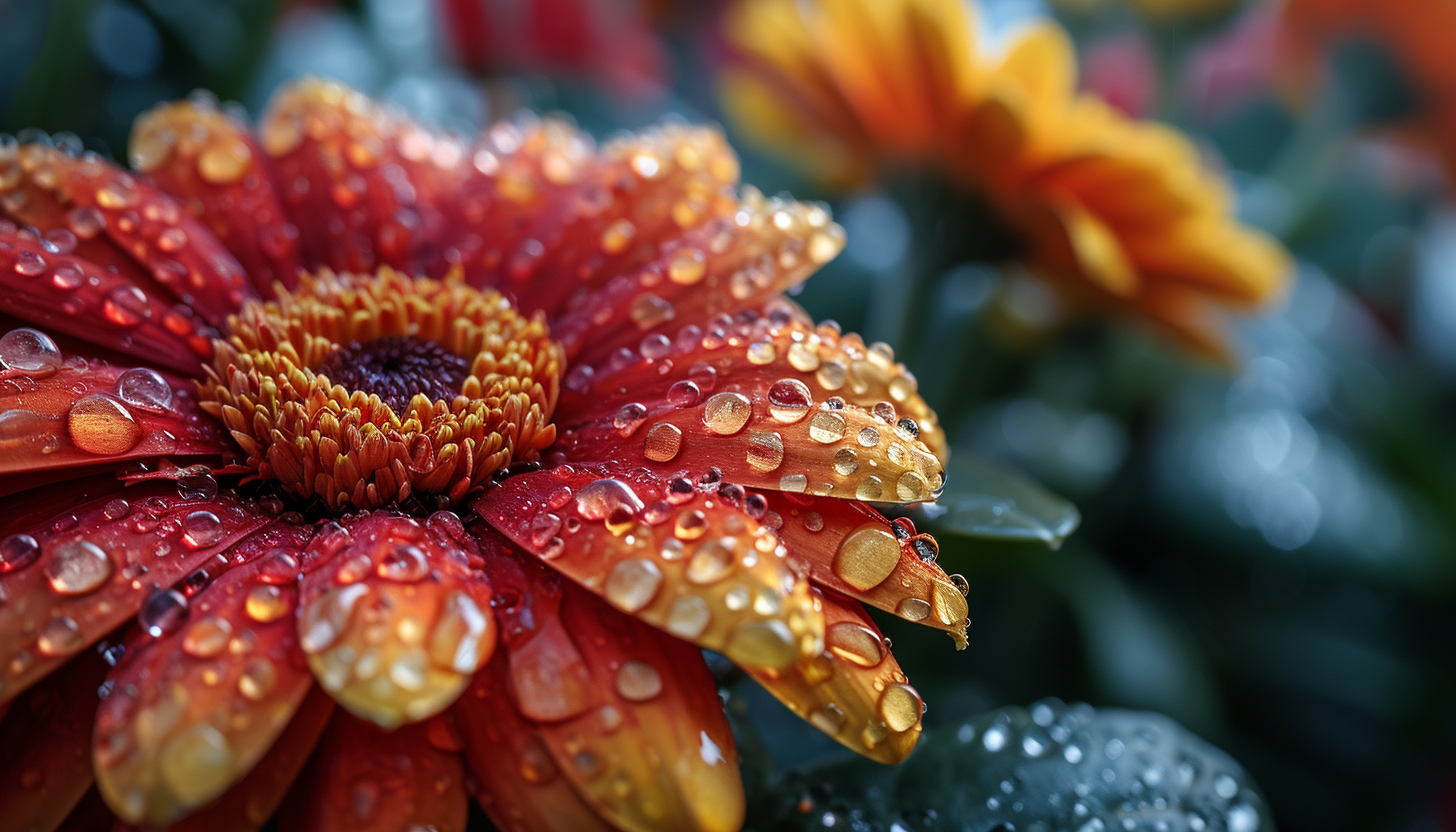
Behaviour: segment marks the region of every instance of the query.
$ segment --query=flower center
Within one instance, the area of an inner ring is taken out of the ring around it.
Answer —
[[[266,303],[252,302],[229,320],[229,337],[215,341],[216,357],[200,387],[203,406],[225,423],[259,478],[273,479],[295,495],[320,498],[330,509],[371,509],[426,497],[451,505],[483,486],[492,474],[513,462],[533,460],[556,438],[550,418],[558,398],[564,354],[539,315],[526,319],[497,292],[467,287],[457,275],[441,281],[409,278],[387,268],[372,276],[322,274],[303,277],[298,288]]]
[[[375,395],[397,413],[404,411],[415,394],[422,394],[434,400],[450,400],[460,393],[460,385],[469,374],[469,363],[464,357],[452,353],[436,341],[425,341],[413,336],[388,336],[364,343],[354,342],[340,349],[313,371],[346,388]]]

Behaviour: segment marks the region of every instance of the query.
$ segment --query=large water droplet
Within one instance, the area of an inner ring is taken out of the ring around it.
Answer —
[[[788,424],[802,420],[813,406],[814,402],[809,387],[797,379],[785,378],[772,383],[768,394],[770,415],[777,421]]]
[[[627,700],[637,702],[647,701],[659,695],[663,688],[663,681],[658,669],[649,662],[638,660],[629,660],[622,665],[615,676],[615,685],[618,693]]]
[[[828,628],[825,636],[826,646],[836,655],[863,667],[872,667],[882,663],[886,654],[882,638],[875,632],[869,628],[855,622],[839,622]]]
[[[645,442],[644,455],[650,460],[658,462],[666,462],[676,457],[680,450],[682,442],[682,432],[677,426],[667,423],[658,423],[648,430]]]
[[[92,454],[109,455],[125,453],[137,445],[143,437],[143,431],[133,415],[121,401],[100,393],[94,393],[83,398],[72,406],[67,417],[67,427],[71,439],[77,447]]]
[[[704,423],[712,432],[722,435],[731,435],[742,429],[751,415],[751,404],[745,396],[737,393],[723,392],[714,395],[707,400],[704,408],[703,419]]]
[[[18,533],[7,536],[0,543],[0,574],[6,573],[24,568],[35,562],[39,557],[41,550],[40,545],[34,537],[28,534]]]
[[[85,645],[78,624],[69,616],[57,616],[52,618],[41,628],[37,641],[37,646],[41,653],[50,656],[61,656],[73,653]]]
[[[150,636],[159,637],[175,631],[186,617],[188,610],[188,602],[186,596],[174,589],[155,589],[148,597],[137,614],[137,622]]]
[[[128,405],[146,410],[157,412],[166,411],[171,405],[173,397],[173,390],[160,373],[148,368],[134,368],[123,372],[117,381],[117,396]]]
[[[893,534],[870,523],[848,535],[841,544],[832,566],[834,573],[856,589],[867,590],[882,583],[892,573],[899,562],[901,552],[899,543]]]
[[[226,534],[221,520],[216,513],[206,510],[192,511],[184,517],[183,522],[184,539],[190,545],[197,548],[208,546],[221,540]]]
[[[624,511],[633,516],[646,507],[629,485],[621,480],[613,478],[605,478],[584,485],[576,492],[576,508],[582,516],[591,520],[602,520],[619,511]]]
[[[182,644],[184,651],[195,657],[208,658],[220,654],[230,641],[233,631],[232,624],[225,618],[203,618],[192,625],[184,636]]]
[[[80,539],[70,539],[54,545],[53,556],[46,566],[45,574],[53,589],[60,594],[69,595],[85,594],[98,588],[111,576],[113,565],[105,552],[93,543]]]
[[[31,375],[44,375],[54,372],[61,366],[63,358],[59,349],[52,339],[43,333],[31,328],[17,328],[0,337],[0,364],[7,368]]]
[[[657,594],[663,579],[662,573],[656,564],[646,559],[635,558],[622,561],[615,565],[608,575],[603,592],[608,601],[627,612],[635,612],[647,606]]]

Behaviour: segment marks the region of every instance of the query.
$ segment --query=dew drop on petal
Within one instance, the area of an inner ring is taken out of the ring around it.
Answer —
[[[388,580],[403,583],[414,583],[422,580],[429,574],[430,568],[428,560],[423,550],[413,544],[398,543],[380,559],[375,571],[379,576]]]
[[[663,682],[660,672],[649,662],[638,660],[629,660],[622,665],[615,676],[615,686],[619,694],[627,700],[637,702],[648,701],[660,694],[663,688]]]
[[[886,654],[882,638],[872,630],[860,624],[846,621],[837,623],[828,628],[825,637],[826,647],[837,656],[863,667],[874,667],[882,662]]]
[[[784,378],[773,383],[768,390],[769,411],[772,418],[782,423],[788,424],[798,422],[805,417],[814,404],[811,392],[804,383],[796,379]]]
[[[116,388],[118,397],[128,405],[150,411],[165,411],[172,405],[173,389],[157,371],[147,368],[134,368],[126,371],[118,378]]]
[[[695,595],[685,595],[674,601],[668,612],[664,627],[673,634],[688,639],[696,638],[706,629],[711,619],[711,613],[706,601]]]
[[[656,597],[663,580],[662,572],[654,562],[640,558],[634,558],[618,562],[608,574],[603,591],[608,601],[626,612],[637,612],[649,604]]]
[[[244,608],[247,615],[253,620],[260,623],[266,623],[279,619],[291,610],[291,596],[284,587],[261,582],[250,589],[245,599]]]
[[[810,423],[809,434],[814,441],[826,444],[837,442],[843,438],[846,430],[846,424],[844,418],[837,413],[821,409],[813,417]]]
[[[55,545],[52,558],[46,565],[45,575],[55,592],[65,595],[76,595],[88,593],[99,588],[112,574],[113,566],[106,553],[94,543],[80,539],[69,539]]]
[[[928,617],[931,611],[930,603],[921,598],[906,598],[897,605],[896,614],[902,618],[912,621],[923,621]]]
[[[736,663],[757,667],[780,668],[792,663],[797,656],[797,650],[792,633],[784,622],[776,620],[746,621],[735,627],[725,647],[725,654]]]
[[[645,505],[628,484],[620,479],[612,478],[604,478],[587,484],[579,488],[575,496],[577,510],[585,518],[591,520],[603,520],[620,511],[635,515],[644,509]]]
[[[207,658],[220,654],[232,638],[233,628],[227,618],[201,618],[191,626],[183,637],[183,650],[194,657]]]
[[[644,454],[649,460],[660,462],[669,461],[676,457],[680,450],[682,442],[682,432],[680,428],[669,423],[658,423],[648,430],[646,436]]]
[[[184,541],[193,547],[198,548],[208,546],[221,540],[225,532],[222,522],[218,515],[208,510],[192,511],[183,518]]]
[[[40,630],[37,640],[37,647],[42,654],[49,656],[64,656],[75,652],[85,645],[78,625],[71,617],[61,615],[51,618]]]
[[[0,541],[0,574],[6,573],[24,568],[35,562],[40,557],[41,547],[35,538],[28,534],[18,533],[9,535]]]
[[[843,540],[833,562],[832,568],[835,574],[847,583],[859,590],[867,590],[882,583],[894,570],[899,561],[901,552],[898,540],[891,533],[872,525],[866,525],[850,534]]]
[[[776,433],[754,433],[750,435],[746,452],[748,465],[759,472],[768,472],[776,469],[782,464],[784,456],[784,447],[782,437]]]
[[[67,416],[67,428],[71,439],[77,447],[92,454],[109,455],[125,453],[137,445],[143,437],[143,430],[127,407],[120,401],[104,394],[94,393],[83,398],[72,406]]]
[[[158,588],[148,595],[136,617],[137,623],[151,636],[160,637],[175,631],[187,616],[188,604],[186,596],[176,590]]]
[[[890,729],[898,733],[909,730],[919,723],[923,712],[923,703],[917,692],[906,684],[892,684],[882,693],[879,704],[879,714]]]
[[[746,397],[738,393],[723,392],[711,396],[705,404],[703,418],[704,423],[712,432],[722,435],[731,435],[742,429],[751,415],[751,403]]]
[[[31,328],[17,328],[0,337],[0,365],[19,372],[31,375],[43,375],[56,371],[62,365],[62,354],[53,340],[43,333]]]

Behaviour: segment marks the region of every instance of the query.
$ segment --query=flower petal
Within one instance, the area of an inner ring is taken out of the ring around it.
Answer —
[[[271,296],[275,280],[290,288],[296,285],[300,259],[297,242],[298,230],[284,214],[272,176],[263,163],[262,148],[243,123],[218,108],[215,100],[196,94],[185,101],[160,105],[141,115],[134,124],[129,145],[133,167],[150,175],[161,189],[184,203],[191,213],[199,218],[238,260],[260,294]]]
[[[622,347],[635,347],[646,335],[676,331],[687,323],[709,328],[712,317],[758,306],[799,283],[838,254],[844,245],[844,233],[824,206],[777,198],[766,199],[753,188],[746,188],[735,212],[681,235],[674,244],[641,268],[621,274],[584,298],[584,302],[552,322],[553,334],[572,357],[595,364]]]
[[[121,497],[105,496],[71,507],[58,516],[36,521],[23,507],[0,533],[0,542],[6,549],[8,571],[0,575],[0,590],[9,600],[0,607],[0,700],[9,699],[136,614],[155,587],[168,587],[273,520],[253,505],[230,495],[183,493],[172,483],[149,483],[126,490]]]
[[[468,808],[460,756],[452,749],[441,749],[431,742],[430,726],[412,723],[391,732],[346,713],[335,713],[305,772],[280,814],[281,832],[388,832],[426,828],[444,832],[464,832]]]
[[[895,362],[892,349],[886,343],[866,346],[858,334],[842,334],[829,323],[816,328],[798,308],[780,297],[757,310],[740,312],[735,318],[719,317],[702,326],[692,325],[676,330],[671,340],[657,332],[593,365],[580,363],[568,374],[554,418],[559,426],[570,427],[609,418],[615,422],[620,407],[635,403],[655,409],[665,405],[688,408],[735,384],[769,400],[773,421],[791,425],[813,416],[814,405],[836,397],[851,405],[880,414],[896,424],[903,418],[913,419],[915,435],[943,460],[947,457],[946,442],[935,414],[918,394],[917,380],[903,365]]]
[[[534,726],[523,718],[513,703],[507,688],[510,670],[504,650],[475,676],[470,687],[451,710],[465,736],[464,757],[480,788],[474,797],[502,832],[615,832],[616,828],[605,821],[579,794],[557,766]]]
[[[793,573],[775,534],[725,497],[696,491],[688,480],[672,483],[649,474],[625,475],[607,468],[580,470],[566,467],[509,478],[472,504],[474,510],[512,541],[622,610],[646,622],[745,665],[785,668],[802,655],[814,655],[821,649],[821,620],[809,601],[807,583]]]
[[[793,561],[804,563],[814,583],[909,620],[948,631],[959,649],[965,649],[968,606],[964,595],[934,560],[938,550],[932,537],[917,534],[907,517],[891,522],[873,509],[857,501],[768,492],[762,495],[770,509],[783,519],[778,531]]]
[[[94,359],[63,355],[49,338],[36,330],[18,329],[0,337],[0,358],[11,357],[11,367],[0,370],[0,378],[14,381],[0,383],[0,475],[157,457],[217,456],[235,450],[218,424],[198,407],[195,387],[191,382],[146,368],[129,368]]]
[[[168,832],[256,832],[271,818],[300,774],[327,726],[334,711],[334,702],[320,687],[312,686],[289,722],[263,756],[246,776],[216,800],[168,827]]]
[[[95,654],[79,657],[16,700],[0,726],[0,747],[6,750],[5,764],[12,774],[0,780],[0,807],[4,807],[4,829],[24,830],[56,828],[89,789],[93,779],[90,755],[92,722],[97,703],[97,690],[106,674],[107,664]]]
[[[381,512],[364,516],[315,541],[312,550],[328,549],[329,559],[303,576],[298,623],[300,642],[310,667],[322,686],[346,709],[387,729],[425,719],[450,706],[494,649],[496,636],[489,585],[469,563],[475,548],[453,515],[442,513],[425,523]]]
[[[826,649],[820,654],[802,659],[785,671],[745,668],[759,683],[801,717],[846,746],[870,758],[889,764],[899,763],[913,747],[922,729],[923,700],[907,681],[873,621],[856,602],[840,600],[831,593],[818,594],[826,623]]]
[[[82,256],[53,252],[30,232],[14,230],[10,223],[0,222],[0,302],[8,313],[50,331],[70,335],[87,342],[185,372],[195,372],[212,353],[211,331],[184,306],[173,306],[160,290],[144,291],[134,281]]]
[[[43,144],[30,144],[14,150],[15,160],[0,158],[0,165],[17,165],[21,174],[5,191],[26,194],[25,202],[35,197],[21,185],[31,186],[67,208],[68,226],[36,226],[43,232],[66,231],[65,248],[75,246],[75,237],[103,235],[139,267],[141,271],[216,327],[246,299],[256,295],[238,263],[204,225],[186,213],[173,198],[90,152],[75,157]],[[25,224],[35,224],[22,212],[18,216]],[[89,247],[80,254],[87,257],[97,247]],[[13,177],[0,177],[0,182],[9,183]],[[57,218],[51,211],[43,221]],[[111,258],[104,257],[98,263],[108,262]]]
[[[744,805],[732,739],[712,677],[695,647],[614,611],[584,589],[559,580],[547,566],[518,556],[497,555],[486,565],[503,598],[515,599],[511,605],[497,608],[505,631],[514,698],[522,712],[537,723],[537,732],[564,777],[612,823],[625,830],[677,829],[734,832],[742,824]],[[569,668],[576,685],[563,696],[550,693],[543,699],[558,706],[544,709],[542,691],[564,690],[554,678],[558,668]]]
[[[122,832],[114,815],[101,797],[95,786],[87,790],[80,800],[59,826],[55,827],[55,832]]]
[[[130,822],[165,825],[214,800],[253,769],[286,726],[314,682],[300,663],[293,619],[300,554],[311,531],[304,526],[276,526],[253,535],[227,554],[233,566],[187,602],[173,600],[167,617],[149,623],[146,609],[138,619],[139,627],[126,642],[127,654],[107,679],[110,692],[96,714],[95,768],[101,792],[117,814]],[[166,629],[162,624],[185,615],[187,619]]]

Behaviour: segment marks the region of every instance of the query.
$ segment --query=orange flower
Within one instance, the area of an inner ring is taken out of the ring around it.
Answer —
[[[1172,128],[1124,118],[1096,99],[1076,94],[1074,49],[1061,29],[1045,21],[1021,33],[1000,56],[980,54],[968,6],[959,0],[809,0],[743,0],[732,10],[727,31],[741,59],[723,74],[726,107],[748,133],[793,157],[831,184],[851,185],[886,167],[914,165],[945,172],[992,207],[1020,238],[1021,258],[1029,267],[1076,298],[1131,311],[1154,320],[1199,350],[1221,355],[1225,348],[1221,307],[1252,308],[1280,290],[1291,268],[1280,245],[1233,220],[1226,186],[1202,168],[1195,146]]]
[[[0,780],[4,828],[53,829],[71,813],[181,829],[256,829],[278,810],[285,830],[462,829],[473,796],[504,830],[736,830],[745,812],[733,741],[700,647],[724,653],[819,729],[876,760],[898,762],[919,736],[922,706],[860,602],[966,637],[966,599],[934,561],[935,541],[866,504],[926,501],[943,485],[944,438],[909,374],[884,347],[812,322],[781,294],[840,251],[843,233],[823,208],[736,189],[738,163],[715,130],[672,125],[600,146],[559,120],[500,123],[472,142],[433,134],[345,87],[309,80],[281,91],[256,136],[201,97],[152,110],[134,129],[131,173],[62,145],[0,143],[0,300],[11,320],[0,351],[0,693],[0,743],[16,776]]]

